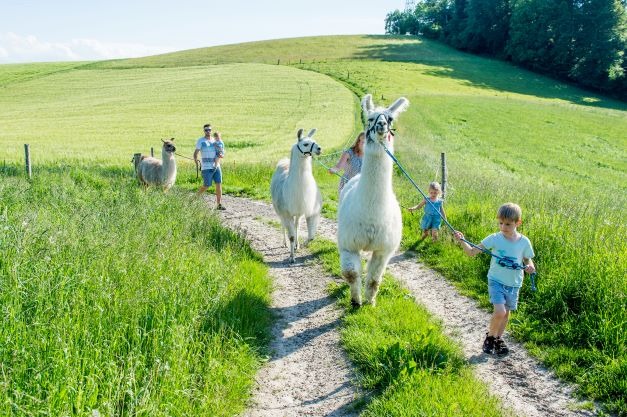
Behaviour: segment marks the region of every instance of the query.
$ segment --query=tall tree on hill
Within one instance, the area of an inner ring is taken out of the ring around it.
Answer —
[[[385,30],[387,34],[394,34],[403,35],[408,33],[417,34],[416,23],[413,14],[404,11],[402,12],[398,10],[388,13],[385,19]]]
[[[497,56],[502,55],[509,36],[509,30],[510,8],[509,0],[468,0],[465,9],[467,18],[464,32],[461,34],[460,43],[463,48],[478,53],[495,55]]]
[[[466,9],[468,0],[454,0],[450,5],[450,9],[449,13],[451,17],[447,25],[444,29],[444,41],[456,48],[461,49],[463,48],[463,39],[461,35],[465,31],[467,23],[467,18]]]
[[[546,73],[556,74],[562,78],[567,78],[573,64],[574,31],[573,14],[573,0],[518,0],[513,2],[510,23],[510,36],[506,48],[506,57],[516,63]]]
[[[623,83],[626,75],[624,71],[625,29],[625,6],[621,0],[575,0],[575,28],[574,47],[575,61],[570,73],[572,78],[584,85],[608,90],[614,85]]]
[[[449,0],[423,0],[417,3],[414,14],[418,22],[421,34],[434,39],[445,40],[445,33],[451,19],[449,5]]]

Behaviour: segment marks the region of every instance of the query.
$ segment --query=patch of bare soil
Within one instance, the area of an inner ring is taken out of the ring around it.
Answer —
[[[246,199],[224,196],[222,203],[228,209],[219,213],[225,225],[244,234],[255,250],[261,253],[274,282],[272,309],[277,318],[272,329],[271,355],[268,362],[256,376],[256,383],[251,406],[244,416],[251,417],[312,416],[357,416],[351,405],[359,393],[352,382],[353,373],[347,358],[340,345],[338,327],[341,313],[335,306],[334,299],[326,292],[327,284],[335,279],[323,271],[321,267],[308,261],[310,255],[302,248],[298,251],[295,265],[288,263],[289,249],[283,245],[283,235],[275,225],[278,219],[270,205]]]
[[[353,383],[354,373],[339,343],[338,326],[341,313],[326,292],[327,283],[336,279],[308,260],[310,256],[306,249],[300,248],[294,265],[287,263],[289,249],[283,246],[282,232],[277,228],[278,218],[269,204],[244,198],[224,196],[223,203],[228,210],[219,213],[225,225],[244,234],[251,243],[252,247],[263,255],[275,283],[272,306],[277,318],[272,331],[271,358],[258,375],[252,403],[245,416],[357,416],[350,403],[361,394]],[[404,284],[417,300],[441,321],[448,335],[459,342],[477,377],[486,383],[494,395],[501,398],[505,406],[512,408],[517,415],[530,417],[551,416],[596,416],[596,412],[578,409],[581,404],[572,396],[573,388],[555,378],[552,373],[527,354],[523,346],[504,335],[511,353],[503,358],[484,354],[480,349],[491,314],[479,308],[476,302],[459,294],[453,286],[440,275],[418,263],[414,256],[399,253],[391,260],[387,270]],[[334,220],[322,219],[318,232],[319,236],[334,241],[337,229]],[[303,222],[301,236],[307,233]]]

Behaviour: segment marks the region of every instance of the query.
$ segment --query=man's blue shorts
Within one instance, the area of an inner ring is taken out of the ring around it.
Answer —
[[[493,305],[496,304],[504,304],[508,310],[513,311],[517,309],[517,306],[520,288],[507,286],[499,282],[492,279],[488,279],[488,289],[490,301]]]
[[[203,180],[203,186],[210,187],[213,181],[218,184],[221,184],[222,178],[221,167],[217,167],[219,168],[203,170],[201,172]]]
[[[432,215],[426,214],[422,216],[421,225],[421,229],[423,230],[427,230],[432,229],[439,230],[441,225],[441,217],[438,215]]]

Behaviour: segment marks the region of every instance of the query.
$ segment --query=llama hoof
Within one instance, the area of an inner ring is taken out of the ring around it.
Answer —
[[[357,301],[351,299],[351,306],[353,309],[357,309],[361,307],[361,302]]]

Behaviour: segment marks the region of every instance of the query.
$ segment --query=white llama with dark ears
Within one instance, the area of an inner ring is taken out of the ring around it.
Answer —
[[[393,153],[393,137],[390,129],[393,120],[408,107],[409,101],[402,96],[387,108],[373,106],[372,96],[368,93],[362,100],[362,108],[367,120],[365,145],[361,173],[350,180],[342,190],[338,212],[338,230],[337,235],[342,275],[350,285],[352,306],[361,306],[361,264],[360,251],[372,252],[367,268],[365,296],[368,303],[375,305],[376,297],[384,271],[392,255],[399,246],[402,232],[402,220],[400,208],[392,188],[392,179],[393,161],[385,151],[384,146]]]
[[[307,136],[303,138],[303,129],[299,129],[297,135],[297,142],[292,146],[290,159],[283,159],[279,161],[271,181],[271,191],[273,207],[280,218],[284,231],[284,244],[286,243],[285,236],[286,231],[290,242],[290,262],[295,263],[295,251],[299,248],[298,237],[298,227],[300,218],[305,215],[308,232],[308,237],[305,246],[314,238],[318,226],[322,204],[322,198],[312,173],[312,154],[319,155],[322,149],[312,138],[317,129],[312,129]]]
[[[144,186],[155,185],[161,185],[165,191],[169,190],[174,184],[176,179],[177,171],[176,161],[174,156],[176,148],[173,142],[174,138],[168,140],[161,139],[163,143],[162,150],[162,160],[152,157],[142,155],[139,163],[137,167],[137,175],[139,180]]]

